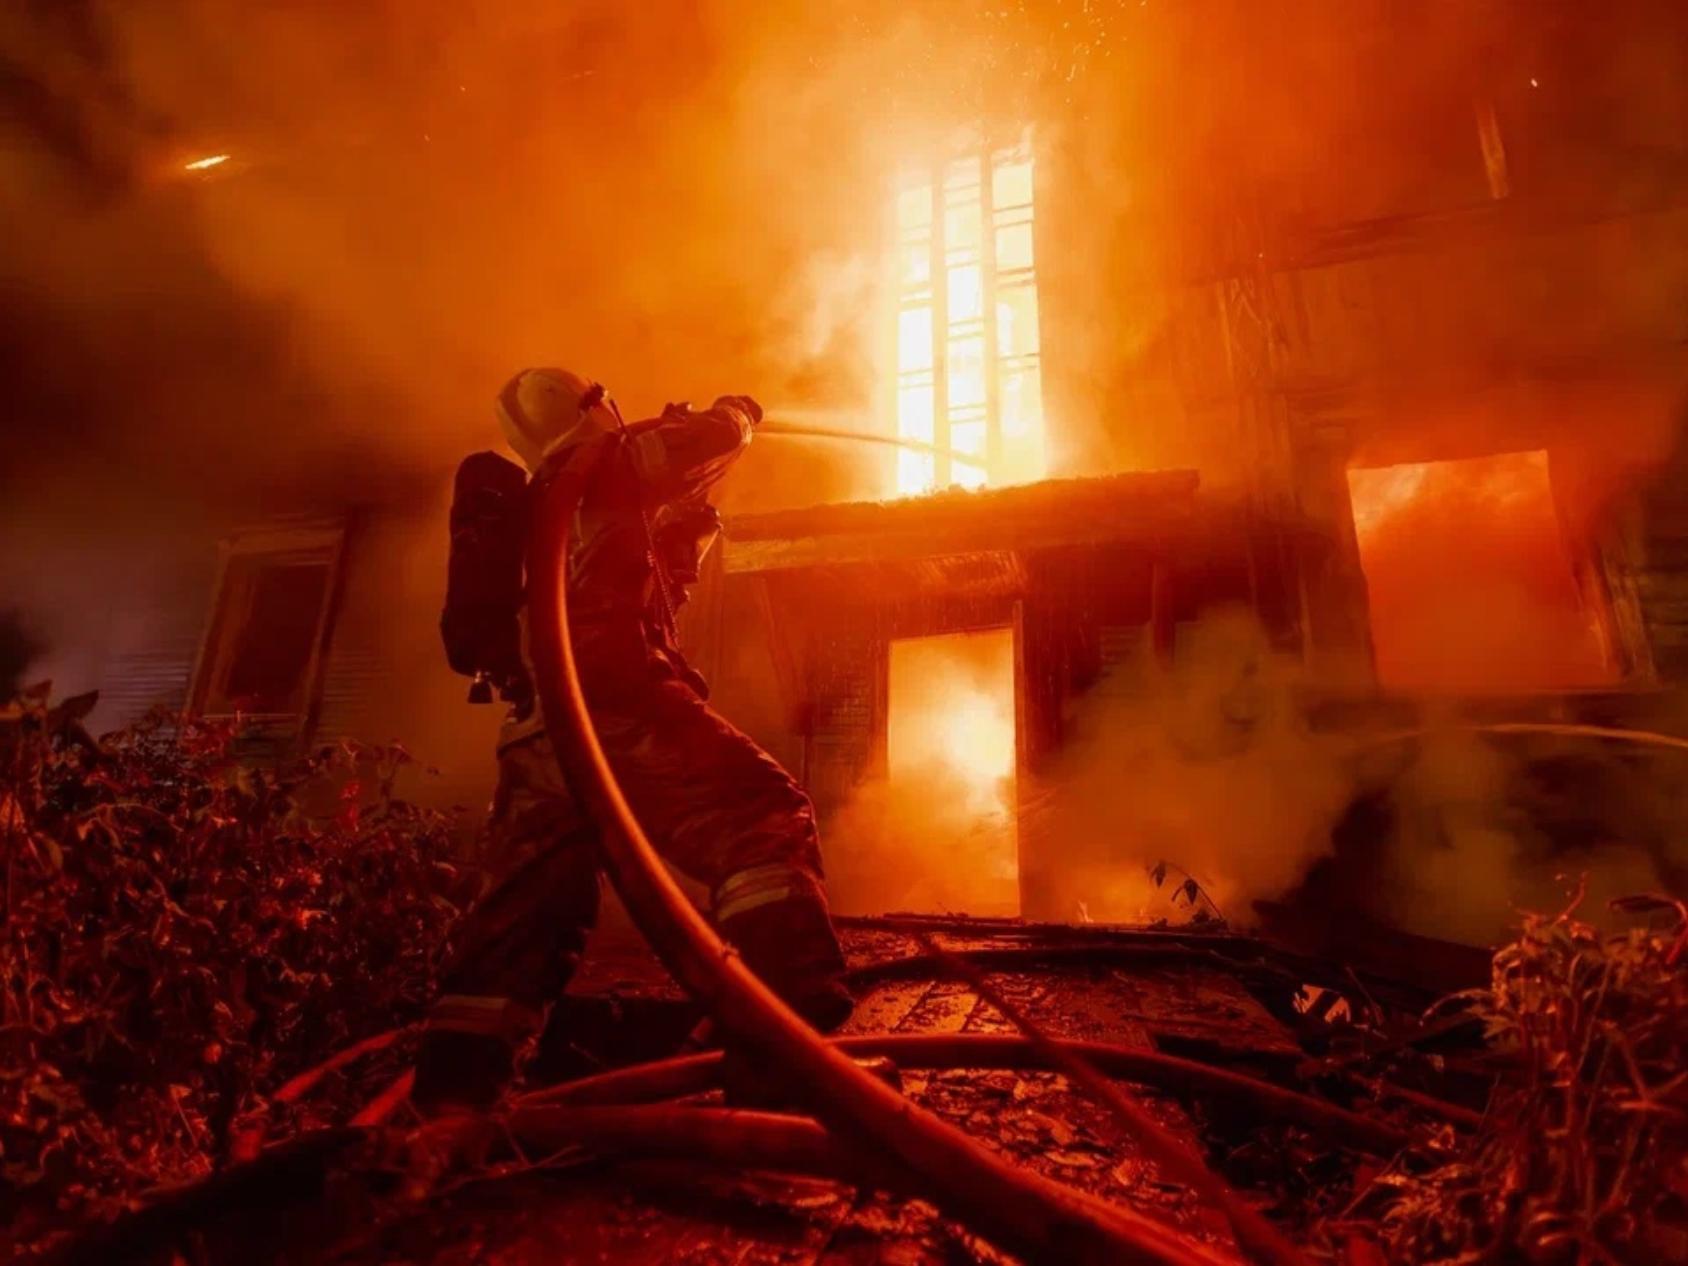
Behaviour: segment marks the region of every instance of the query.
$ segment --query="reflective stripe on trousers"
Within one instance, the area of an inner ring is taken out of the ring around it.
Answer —
[[[801,896],[812,897],[817,895],[818,887],[811,871],[785,863],[771,863],[740,870],[727,877],[715,890],[713,897],[714,917],[718,924],[768,904]]]
[[[431,1007],[426,1020],[426,1030],[465,1033],[497,1038],[515,1045],[537,1032],[543,1023],[543,1012],[507,997],[458,994],[442,994]]]

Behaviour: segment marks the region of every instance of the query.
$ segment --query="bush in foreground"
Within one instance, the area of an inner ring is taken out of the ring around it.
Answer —
[[[1646,895],[1613,904],[1654,924],[1614,936],[1565,913],[1556,916],[1526,915],[1520,936],[1495,954],[1490,986],[1449,999],[1485,1020],[1489,1048],[1502,1066],[1481,1128],[1441,1164],[1419,1173],[1397,1174],[1382,1229],[1393,1262],[1573,1264],[1688,1261],[1688,907],[1673,898]]]
[[[95,743],[80,726],[91,696],[50,708],[39,691],[0,711],[0,1158],[0,1194],[6,1223],[20,1239],[54,1221],[109,1213],[146,1187],[200,1176],[227,1160],[282,1081],[351,1042],[415,1018],[426,1001],[436,959],[452,917],[451,821],[393,796],[393,778],[409,759],[401,749],[334,747],[277,768],[254,768],[231,757],[232,727],[156,717]]]

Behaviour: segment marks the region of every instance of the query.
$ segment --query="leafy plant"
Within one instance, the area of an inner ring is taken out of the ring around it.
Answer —
[[[280,768],[253,768],[230,757],[234,728],[159,715],[96,743],[80,726],[91,697],[49,708],[43,688],[0,712],[0,1130],[0,1213],[20,1239],[59,1219],[110,1213],[142,1188],[201,1175],[226,1160],[282,1081],[351,1042],[419,1015],[431,987],[434,965],[452,916],[451,819],[394,797],[393,780],[409,759],[402,749],[335,746]]]
[[[1688,1049],[1688,906],[1668,897],[1640,897],[1616,904],[1655,923],[1612,937],[1573,917],[1575,907],[1555,917],[1529,915],[1519,938],[1496,954],[1490,988],[1456,996],[1448,1004],[1466,1006],[1485,1021],[1491,1045],[1510,1058],[1477,1136],[1425,1172],[1396,1174],[1381,1228],[1392,1259],[1405,1262],[1520,1263],[1611,1263],[1680,1261],[1688,1256]]]
[[[1180,895],[1191,914],[1190,921],[1194,923],[1225,922],[1223,913],[1197,879],[1181,867],[1164,859],[1157,862],[1149,871],[1150,880],[1156,888],[1164,887],[1170,869],[1183,877],[1182,882],[1176,885],[1171,893],[1171,904],[1176,908]]]

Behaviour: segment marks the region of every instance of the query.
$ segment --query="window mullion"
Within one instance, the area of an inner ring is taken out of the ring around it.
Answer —
[[[1000,377],[997,358],[998,344],[996,297],[996,231],[993,190],[993,166],[991,152],[988,146],[982,150],[980,158],[980,259],[983,329],[983,361],[988,482],[997,483],[1003,476],[1003,448],[1000,405]]]
[[[951,480],[948,372],[948,279],[945,232],[945,173],[943,160],[933,160],[931,186],[932,207],[931,254],[933,345],[933,443],[940,451],[933,455],[934,487],[947,487]]]

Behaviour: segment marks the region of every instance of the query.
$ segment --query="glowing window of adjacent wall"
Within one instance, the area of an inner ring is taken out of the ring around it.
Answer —
[[[1540,450],[1347,471],[1360,557],[1368,592],[1377,675],[1383,686],[1412,691],[1505,693],[1597,687],[1616,679],[1600,598],[1579,583],[1552,487],[1548,455]]]
[[[1033,222],[1033,155],[1028,133],[1016,143],[949,160],[906,176],[897,191],[897,291],[896,420],[898,436],[945,450],[935,454],[906,449],[898,454],[897,492],[914,494],[954,484],[970,487],[1039,479],[1046,472]]]

